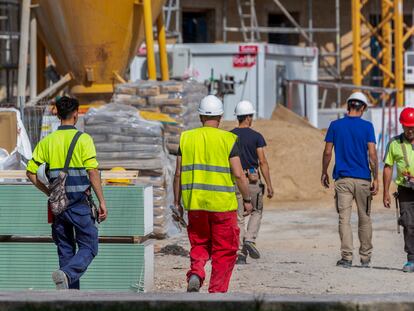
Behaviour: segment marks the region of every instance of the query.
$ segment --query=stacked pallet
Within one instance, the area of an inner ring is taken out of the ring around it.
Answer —
[[[175,124],[164,124],[165,134],[165,140],[169,153],[176,154],[178,150],[180,133],[184,130],[200,126],[199,118],[197,110],[200,101],[207,93],[207,89],[204,85],[191,80],[185,81],[139,81],[132,83],[116,85],[113,102],[120,104],[130,105],[135,107],[141,111],[152,111],[165,113],[178,122]]]
[[[98,225],[100,241],[99,253],[86,273],[81,279],[81,288],[91,290],[142,291],[151,289],[153,280],[153,247],[147,237],[152,231],[152,186],[132,185],[130,186],[104,186],[103,191],[106,199],[109,216],[106,221]],[[51,273],[58,268],[58,258],[55,245],[51,240],[51,228],[47,221],[47,198],[33,186],[28,184],[10,185],[0,184],[0,249],[0,290],[41,289],[53,289],[54,285],[50,277]]]
[[[97,158],[101,169],[110,169],[116,167],[139,170],[140,174],[138,182],[153,185],[154,189],[153,203],[155,208],[153,217],[154,227],[154,233],[157,238],[166,238],[170,224],[168,205],[172,203],[172,198],[167,194],[172,193],[168,187],[172,182],[172,170],[169,155],[165,148],[162,123],[149,121],[141,118],[135,107],[119,104],[109,104],[98,108],[91,108],[85,117],[85,131],[93,137],[97,152]]]

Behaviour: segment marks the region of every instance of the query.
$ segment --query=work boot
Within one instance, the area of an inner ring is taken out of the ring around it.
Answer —
[[[239,254],[237,258],[236,264],[238,265],[242,265],[247,264],[246,257],[247,256],[243,254]]]
[[[260,257],[260,253],[256,247],[256,244],[253,242],[249,241],[245,241],[244,243],[244,247],[245,247],[250,257],[254,259],[259,259]]]
[[[403,267],[402,271],[405,272],[411,273],[414,272],[414,262],[410,261],[409,261],[405,263]]]
[[[52,273],[52,278],[56,286],[57,291],[58,290],[62,290],[69,289],[68,280],[67,276],[66,275],[63,271],[59,270],[57,270]]]
[[[361,267],[365,268],[369,268],[370,262],[372,260],[368,259],[364,259],[366,260],[361,259]]]
[[[352,266],[352,261],[344,259],[340,259],[337,263],[336,266],[340,266],[344,268],[351,268]]]
[[[199,292],[201,286],[201,282],[199,277],[197,275],[193,274],[194,275],[191,275],[188,281],[187,293],[188,292]]]

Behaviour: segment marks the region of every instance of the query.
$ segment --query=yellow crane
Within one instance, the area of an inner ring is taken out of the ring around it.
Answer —
[[[381,19],[377,26],[372,25],[369,20],[364,14],[364,10],[370,3],[377,0],[352,0],[352,20],[353,42],[353,84],[358,85],[362,85],[363,80],[371,71],[375,67],[379,68],[383,76],[383,87],[396,89],[396,104],[400,106],[404,105],[404,44],[414,33],[414,27],[409,27],[404,23],[403,16],[403,0],[381,0]],[[364,47],[373,35],[382,47],[376,59]],[[367,30],[364,34],[362,31],[362,27]]]

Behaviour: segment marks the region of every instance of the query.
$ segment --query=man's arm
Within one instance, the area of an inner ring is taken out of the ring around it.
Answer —
[[[257,148],[257,154],[258,154],[260,170],[265,180],[265,181],[267,188],[267,194],[268,198],[272,198],[274,193],[270,177],[270,172],[268,163],[265,154],[264,149],[262,146],[261,148]]]
[[[253,209],[251,202],[244,202],[246,200],[251,200],[250,193],[247,184],[247,179],[244,173],[242,168],[240,159],[238,156],[234,156],[229,159],[230,161],[230,165],[233,176],[235,177],[237,186],[242,196],[245,210],[246,215],[249,215]]]
[[[183,216],[183,208],[181,205],[181,156],[177,156],[176,161],[176,167],[173,184],[174,200],[174,205],[178,210],[179,211],[181,216]]]
[[[41,191],[47,195],[48,197],[50,196],[50,192],[48,188],[42,183],[38,180],[37,175],[28,171],[26,171],[26,175],[28,178],[33,184],[35,186]]]
[[[326,142],[325,147],[323,154],[322,161],[322,168],[321,181],[322,185],[326,188],[329,188],[329,183],[328,169],[330,162],[332,158],[333,143],[330,142]]]
[[[369,161],[373,180],[372,183],[371,191],[372,195],[376,195],[378,192],[378,159],[377,154],[376,147],[375,143],[370,142],[369,144],[368,142],[368,147]]]
[[[384,187],[383,194],[383,201],[384,207],[389,208],[390,208],[391,202],[391,197],[389,191],[390,186],[392,178],[393,168],[394,167],[387,164],[385,164],[383,171],[383,183]]]
[[[87,172],[93,189],[98,199],[99,203],[99,219],[100,221],[104,221],[107,217],[107,212],[106,203],[103,194],[101,179],[98,169],[89,169]]]

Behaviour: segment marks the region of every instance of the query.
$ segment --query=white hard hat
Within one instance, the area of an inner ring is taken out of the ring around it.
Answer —
[[[255,111],[253,105],[250,101],[244,100],[242,101],[240,101],[236,106],[235,111],[235,115],[237,116],[250,115],[255,114]]]
[[[348,105],[351,101],[355,101],[364,104],[368,106],[369,104],[368,97],[367,99],[366,95],[361,92],[358,91],[353,93],[348,97],[347,102]]]
[[[219,116],[223,114],[224,113],[223,104],[221,100],[215,96],[213,95],[208,95],[201,100],[198,111],[200,115],[213,116]]]
[[[44,163],[40,165],[37,171],[37,177],[40,182],[46,186],[50,185],[49,184],[49,182],[46,171],[47,169],[47,167],[45,163]]]

